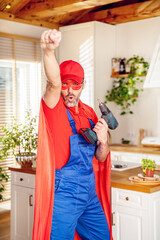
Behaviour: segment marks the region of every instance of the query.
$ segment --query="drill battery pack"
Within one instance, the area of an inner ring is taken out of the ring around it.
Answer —
[[[95,132],[92,130],[88,128],[81,128],[79,131],[79,133],[83,135],[83,136],[89,143],[93,145],[97,140],[97,136]]]

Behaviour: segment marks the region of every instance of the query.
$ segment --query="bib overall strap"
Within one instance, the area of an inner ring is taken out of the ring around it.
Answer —
[[[91,127],[91,129],[93,129],[95,125],[91,119],[88,119],[90,123]]]
[[[67,108],[67,113],[70,124],[70,125],[72,129],[73,134],[77,134],[77,130],[75,125],[75,121],[73,120],[71,115],[68,109]]]

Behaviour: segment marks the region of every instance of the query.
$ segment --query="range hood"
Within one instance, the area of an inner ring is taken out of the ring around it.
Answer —
[[[146,78],[144,83],[143,88],[160,88],[160,36],[159,36],[155,49],[153,53],[153,54],[150,65]]]

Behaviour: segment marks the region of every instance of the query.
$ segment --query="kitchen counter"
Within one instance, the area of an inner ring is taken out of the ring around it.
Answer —
[[[123,189],[148,193],[152,193],[155,192],[160,191],[160,185],[156,186],[143,185],[132,183],[129,179],[130,176],[137,175],[137,174],[142,172],[140,167],[132,169],[123,171],[116,171],[112,170],[111,173],[111,187],[113,187]],[[9,167],[9,170],[23,173],[36,174],[36,169],[34,168],[22,168],[18,165],[19,166]],[[160,171],[157,171],[154,173],[160,175]]]
[[[155,186],[145,185],[138,184],[132,183],[129,179],[130,176],[135,176],[139,173],[142,173],[142,171],[140,167],[136,168],[123,171],[116,171],[112,170],[111,173],[111,187],[124,189],[141,192],[147,193],[151,193],[155,192],[160,191],[160,185]],[[155,171],[155,175],[156,174],[160,175],[160,171]]]
[[[23,173],[36,174],[36,169],[34,168],[21,168],[21,166],[20,165],[16,165],[8,168],[9,170]]]
[[[111,151],[122,151],[127,152],[142,153],[155,154],[159,154],[160,156],[160,147],[145,147],[140,145],[120,144],[111,144],[110,147]]]

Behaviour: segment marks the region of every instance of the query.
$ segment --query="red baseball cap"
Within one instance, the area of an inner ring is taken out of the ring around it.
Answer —
[[[82,67],[79,63],[72,60],[68,60],[63,62],[60,64],[60,69],[61,81],[64,81],[70,79],[74,80],[80,84],[81,84],[84,78],[84,71]]]

